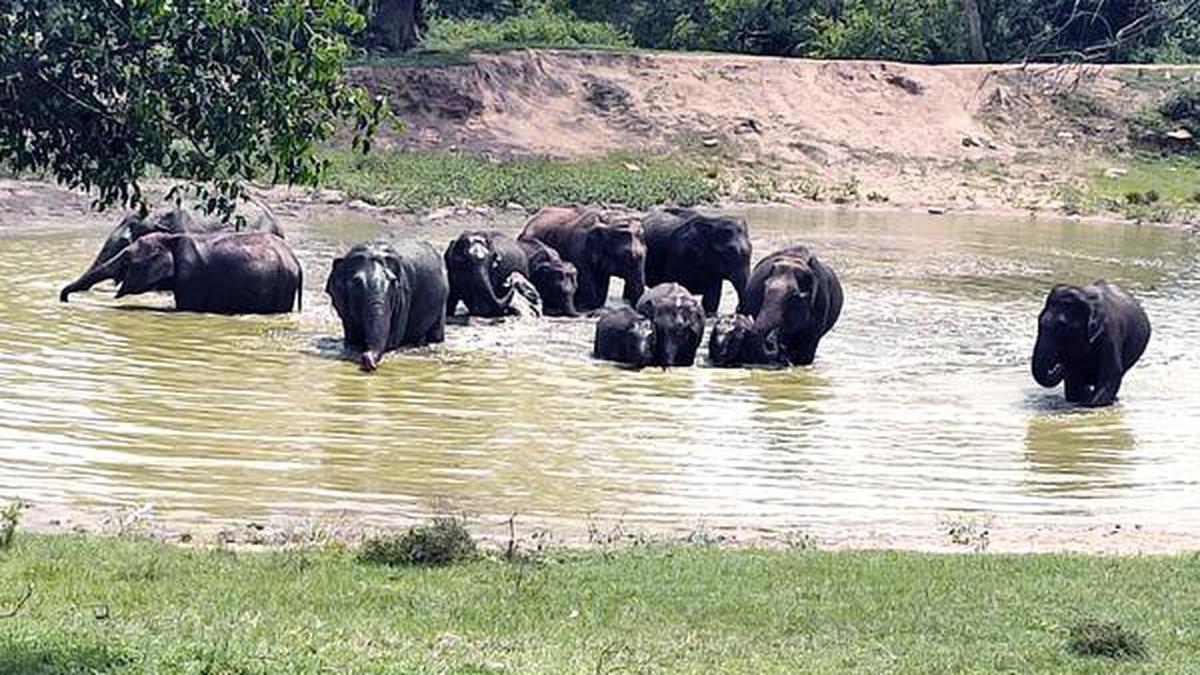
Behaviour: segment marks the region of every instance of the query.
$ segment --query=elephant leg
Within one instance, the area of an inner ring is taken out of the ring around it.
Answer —
[[[704,291],[702,302],[706,315],[714,317],[718,312],[721,297],[722,285],[721,281],[717,280],[715,284],[711,285]]]
[[[1097,382],[1090,398],[1083,402],[1086,407],[1103,407],[1113,404],[1116,400],[1122,383],[1124,372],[1121,362],[1119,358],[1110,358],[1101,369]]]
[[[446,307],[446,314],[449,316],[454,316],[457,312],[457,310],[460,299],[452,290],[448,295]]]
[[[1067,377],[1065,380],[1065,398],[1069,403],[1080,404],[1087,402],[1092,398],[1092,386],[1084,380],[1076,377]]]
[[[445,336],[445,322],[444,317],[434,325],[427,334],[425,338],[428,343],[439,343],[444,342]]]
[[[819,341],[815,340],[802,342],[787,349],[787,359],[791,365],[808,366],[813,365]]]

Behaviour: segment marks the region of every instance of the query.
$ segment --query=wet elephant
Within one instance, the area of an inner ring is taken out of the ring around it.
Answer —
[[[696,353],[702,341],[705,325],[705,314],[701,303],[682,285],[674,283],[664,283],[647,290],[637,305],[637,311],[651,321],[654,327],[655,343],[653,364],[665,367],[694,365]]]
[[[1151,324],[1144,310],[1136,300],[1117,286],[1101,280],[1084,287],[1060,285],[1050,290],[1039,318],[1037,338],[1031,362],[1032,375],[1039,385],[1049,389],[1065,382],[1065,397],[1068,402],[1089,407],[1108,406],[1116,400],[1125,374],[1142,356],[1151,338]]]
[[[548,316],[558,316],[573,317],[578,315],[574,299],[578,289],[578,274],[574,265],[563,260],[556,250],[539,241],[533,240],[519,240],[519,244],[525,251],[529,269],[529,278],[541,297],[544,314]]]
[[[235,232],[235,225],[217,220],[200,220],[195,218],[185,210],[175,209],[144,216],[134,213],[128,214],[110,232],[95,259],[84,274],[91,273],[135,241],[146,235],[154,233],[175,234],[211,234],[221,232]],[[263,213],[260,217],[251,222],[245,231],[250,232],[267,232],[283,238],[284,234],[276,219],[268,213]]]
[[[443,341],[449,285],[444,258],[432,245],[422,241],[391,244],[380,242],[354,245],[345,256],[334,260],[326,285],[326,290],[343,325],[346,346],[361,351],[360,364],[364,371],[375,371],[384,353],[406,346],[419,346]]]
[[[494,231],[467,231],[450,243],[444,255],[450,288],[447,304],[447,315],[454,315],[461,300],[470,315],[493,318],[518,313],[513,304],[515,289],[511,282],[515,273],[528,280],[530,274],[525,249],[510,236]]]
[[[729,281],[742,302],[749,274],[752,248],[744,218],[705,214],[691,209],[670,208],[652,213],[643,221],[643,232],[646,245],[646,284],[652,286],[666,282],[678,282],[692,292],[703,296],[703,305],[707,314],[715,315],[719,308],[723,281]]]
[[[655,332],[653,322],[628,305],[605,311],[597,323],[594,341],[594,354],[595,358],[621,363],[640,368],[653,363],[655,352]]]
[[[521,240],[542,242],[557,251],[563,260],[574,265],[578,276],[578,289],[575,296],[575,309],[582,312],[592,311],[603,306],[607,300],[611,277],[617,277],[624,281],[623,298],[632,305],[637,303],[645,288],[645,247],[639,223],[611,224],[605,221],[599,211],[586,208],[545,208],[533,216],[520,235]]]
[[[268,233],[222,233],[206,235],[156,233],[142,236],[97,268],[89,271],[61,291],[60,300],[66,303],[72,293],[85,291],[101,281],[111,279],[118,282],[117,298],[156,290],[173,292],[177,310],[225,314],[263,314],[284,313],[301,309],[303,273],[299,262],[285,240]]]
[[[733,314],[719,317],[711,330],[708,351],[710,363],[716,367],[728,368],[746,365],[767,364],[777,361],[773,351],[768,350],[764,343],[754,331],[754,318],[741,314]]]
[[[779,359],[789,365],[812,365],[822,337],[837,323],[843,304],[843,291],[836,274],[803,246],[794,246],[774,253],[761,260],[753,269],[743,302],[739,305],[738,313],[754,317],[754,331],[758,339],[777,345]]]

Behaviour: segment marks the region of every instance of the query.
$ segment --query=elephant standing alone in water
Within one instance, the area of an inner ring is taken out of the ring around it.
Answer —
[[[1050,290],[1039,318],[1038,334],[1031,362],[1032,375],[1042,387],[1051,388],[1065,382],[1065,397],[1068,402],[1089,407],[1108,406],[1116,400],[1125,374],[1142,356],[1151,338],[1151,324],[1144,310],[1136,300],[1118,287],[1101,280],[1084,287],[1059,285]]]

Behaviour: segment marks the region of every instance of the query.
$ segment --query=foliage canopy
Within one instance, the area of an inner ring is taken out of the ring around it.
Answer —
[[[324,170],[324,160],[316,151],[319,143],[336,133],[341,119],[353,120],[356,149],[365,149],[386,108],[342,81],[343,65],[351,50],[346,37],[362,30],[364,20],[343,0],[24,0],[5,2],[0,13],[0,119],[0,161],[16,172],[51,173],[62,185],[96,191],[98,208],[119,204],[145,207],[139,181],[151,170],[192,182],[206,209],[230,215],[248,180],[263,179],[291,184],[316,184]]]

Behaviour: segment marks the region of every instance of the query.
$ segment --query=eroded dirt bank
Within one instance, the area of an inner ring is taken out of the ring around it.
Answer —
[[[848,201],[896,207],[1035,211],[1060,209],[1064,190],[1078,185],[1107,160],[1127,150],[1129,117],[1182,82],[1200,80],[1200,69],[1142,66],[1071,68],[1000,66],[925,66],[876,62],[817,61],[726,55],[531,50],[471,55],[466,63],[436,66],[366,65],[353,69],[351,78],[389,96],[409,131],[382,138],[382,146],[481,153],[493,156],[540,155],[571,158],[622,150],[690,148],[723,156],[741,183],[769,182],[772,193],[790,201]]]

